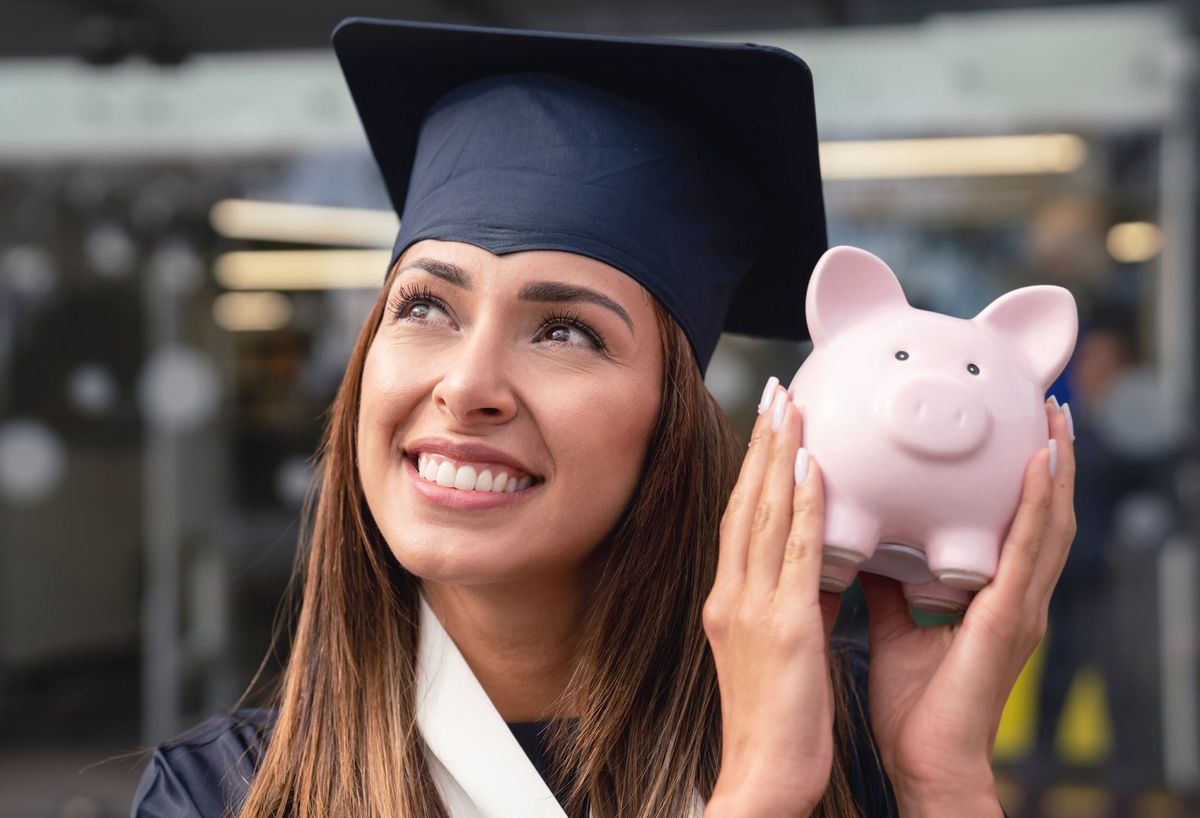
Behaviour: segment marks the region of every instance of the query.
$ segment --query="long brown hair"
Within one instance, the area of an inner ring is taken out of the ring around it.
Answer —
[[[595,818],[686,816],[695,793],[709,798],[717,777],[721,748],[719,693],[713,660],[701,623],[701,610],[715,575],[720,517],[737,475],[743,450],[726,416],[706,389],[685,336],[668,313],[655,302],[664,355],[660,412],[634,496],[602,548],[601,582],[588,610],[577,665],[559,712],[578,712],[579,718],[553,736],[556,776],[570,776],[569,813],[587,801]],[[394,560],[366,505],[356,466],[356,433],[363,363],[386,306],[386,285],[360,334],[331,410],[318,460],[320,485],[306,505],[307,535],[298,555],[292,590],[300,592],[300,605],[289,657],[274,698],[278,711],[270,741],[239,813],[240,818],[334,818],[443,818],[448,815],[433,781],[415,721],[415,679],[419,581]],[[816,815],[840,818],[856,815],[844,771],[848,739],[843,670],[833,662],[837,705],[834,774]]]

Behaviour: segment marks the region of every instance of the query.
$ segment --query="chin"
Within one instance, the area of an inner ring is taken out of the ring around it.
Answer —
[[[392,553],[401,566],[420,579],[449,585],[476,586],[511,581],[539,572],[539,561],[531,557],[523,560],[511,543],[495,540],[481,543],[479,537],[472,537],[467,541],[448,541],[446,537],[440,535],[436,540],[421,542],[407,541],[390,546]]]

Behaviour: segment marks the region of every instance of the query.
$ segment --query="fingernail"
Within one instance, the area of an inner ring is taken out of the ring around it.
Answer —
[[[771,398],[779,384],[779,380],[776,376],[771,376],[768,381],[764,389],[758,405],[758,414],[760,415],[767,409],[770,404]]]
[[[1060,407],[1056,397],[1052,394],[1047,401],[1053,408],[1056,413],[1060,411]]]
[[[808,474],[809,460],[809,454],[806,448],[800,447],[797,452],[794,469],[795,483],[798,485],[804,482]]]
[[[1055,476],[1057,463],[1057,441],[1053,439],[1050,439],[1048,444],[1049,452],[1049,473],[1052,478]]]
[[[1073,421],[1069,405],[1069,403],[1063,403],[1061,411],[1065,415],[1071,441],[1074,442],[1076,438],[1074,430]]]
[[[784,392],[778,392],[772,405],[771,428],[773,432],[777,432],[781,428],[785,415],[786,408],[788,401],[788,395]]]

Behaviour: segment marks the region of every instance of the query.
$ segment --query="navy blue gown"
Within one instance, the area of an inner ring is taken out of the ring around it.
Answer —
[[[234,814],[241,804],[269,738],[275,711],[258,709],[241,709],[232,714],[216,716],[156,749],[136,791],[130,818],[220,818]],[[851,647],[843,653],[852,683],[850,693],[861,705],[850,702],[853,738],[847,771],[851,789],[863,818],[894,818],[898,815],[891,787],[882,769],[865,714],[867,666],[867,654],[861,647]],[[543,777],[547,777],[548,766],[543,738],[545,723],[509,724],[515,737]]]

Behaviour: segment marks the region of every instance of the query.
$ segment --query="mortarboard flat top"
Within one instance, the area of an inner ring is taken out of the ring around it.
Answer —
[[[437,100],[461,85],[493,74],[542,73],[564,76],[644,104],[690,129],[723,158],[740,168],[756,189],[764,208],[765,234],[761,252],[734,293],[723,327],[726,331],[799,341],[808,338],[803,313],[808,278],[827,244],[811,76],[806,65],[793,54],[768,46],[582,35],[351,18],[336,27],[333,43],[395,210],[403,211],[422,120]]]

